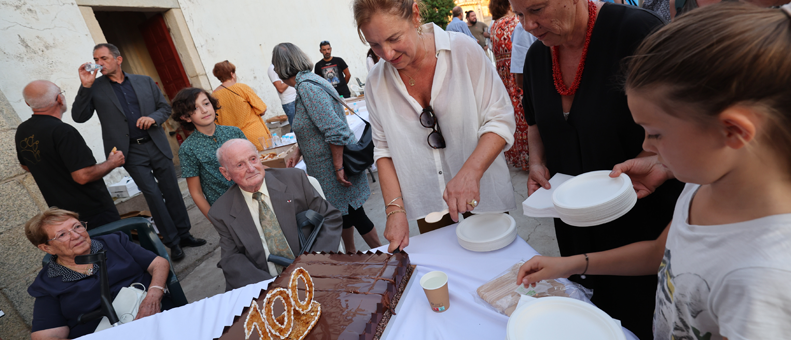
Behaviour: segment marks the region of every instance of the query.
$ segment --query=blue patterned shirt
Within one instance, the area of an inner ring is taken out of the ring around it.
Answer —
[[[233,185],[233,181],[226,180],[219,170],[220,165],[216,157],[216,152],[219,147],[228,140],[238,138],[247,139],[239,128],[231,126],[216,125],[215,133],[211,136],[206,135],[196,130],[183,142],[179,150],[179,156],[183,178],[199,176],[200,180],[201,188],[207,201],[211,205]]]

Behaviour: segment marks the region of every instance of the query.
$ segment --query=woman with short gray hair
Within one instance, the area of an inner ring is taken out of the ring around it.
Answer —
[[[373,224],[364,212],[363,205],[371,195],[367,179],[364,173],[348,177],[343,168],[343,146],[357,142],[354,134],[349,127],[337,92],[329,82],[312,72],[313,65],[301,49],[290,43],[281,43],[274,47],[272,61],[275,71],[283,82],[295,88],[297,92],[295,115],[293,119],[292,127],[301,148],[287,160],[287,167],[294,166],[300,155],[304,156],[308,174],[318,179],[327,200],[343,214],[343,227],[342,238],[347,251],[355,252],[353,225],[372,249],[382,245]]]
[[[313,69],[313,65],[303,51],[298,47],[290,43],[281,43],[276,46],[273,51],[273,57],[272,62],[276,72],[281,79],[285,80],[294,77],[299,73],[303,71],[310,71]]]

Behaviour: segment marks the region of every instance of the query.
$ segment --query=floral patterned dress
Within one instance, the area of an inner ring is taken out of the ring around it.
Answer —
[[[296,111],[293,121],[292,128],[297,138],[300,150],[304,158],[308,174],[318,180],[325,194],[327,200],[344,215],[347,215],[349,206],[355,209],[360,208],[370,196],[370,191],[367,178],[364,172],[354,176],[347,176],[347,180],[353,184],[349,187],[344,187],[337,181],[332,160],[330,145],[348,145],[357,141],[354,134],[348,125],[343,108],[340,103],[329,95],[325,90],[336,91],[328,81],[309,71],[302,71],[296,77],[297,93],[296,102]],[[319,85],[305,80],[310,80],[323,85]]]
[[[514,166],[526,171],[528,167],[528,126],[525,119],[522,103],[523,92],[516,84],[513,76],[510,72],[512,43],[511,39],[515,28],[518,23],[516,16],[504,17],[494,21],[491,26],[491,37],[496,64],[497,71],[506,87],[511,99],[514,109],[514,113],[516,122],[515,141],[511,149],[505,152],[505,157],[508,163]]]

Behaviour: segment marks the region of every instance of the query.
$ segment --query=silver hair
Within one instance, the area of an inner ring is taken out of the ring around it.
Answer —
[[[114,58],[118,58],[120,56],[120,52],[118,48],[114,45],[109,43],[102,43],[96,45],[93,50],[95,51],[101,48],[107,48],[111,54]]]
[[[272,57],[272,62],[275,71],[282,81],[295,76],[302,71],[310,71],[313,69],[313,65],[305,53],[298,47],[293,44],[285,42],[287,43],[280,43],[274,47]]]
[[[216,157],[221,166],[227,168],[224,163],[224,154],[226,149],[230,148],[239,143],[243,143],[250,147],[257,152],[256,146],[247,139],[235,138],[237,139],[231,139],[225,142],[221,147],[217,149],[216,153]]]
[[[35,82],[42,82],[46,83],[47,89],[44,93],[39,93],[31,94],[23,90],[23,98],[30,108],[34,110],[47,108],[52,106],[57,103],[57,98],[60,94],[61,90],[54,84],[48,81],[37,80],[32,82],[28,84],[28,86]]]

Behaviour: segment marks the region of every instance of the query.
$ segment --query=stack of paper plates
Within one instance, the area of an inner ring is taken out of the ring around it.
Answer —
[[[514,241],[517,235],[515,221],[510,215],[501,213],[495,214],[481,214],[470,216],[459,223],[456,230],[457,238],[460,245],[465,249],[478,252],[486,252],[500,249],[508,245]]]
[[[562,221],[572,226],[596,226],[612,221],[626,214],[635,205],[637,198],[630,179],[625,173],[616,178],[609,178],[610,171],[593,171],[575,177],[567,181],[555,190],[552,196],[553,203],[558,214]]]
[[[626,340],[625,335],[622,328],[608,315],[593,305],[575,299],[562,297],[544,297],[522,307],[517,308],[511,315],[507,324],[507,340],[545,339],[575,339],[598,340]]]

